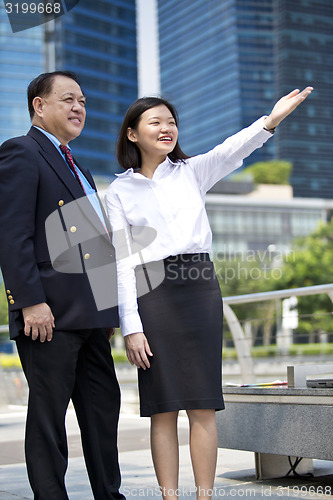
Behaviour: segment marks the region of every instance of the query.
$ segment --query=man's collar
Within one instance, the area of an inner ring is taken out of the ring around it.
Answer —
[[[35,125],[32,126],[44,134],[55,146],[58,150],[61,143],[58,138],[49,132]],[[69,147],[68,143],[67,146],[68,147]]]

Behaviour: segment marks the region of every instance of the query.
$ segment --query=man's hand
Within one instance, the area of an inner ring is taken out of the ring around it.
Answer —
[[[110,327],[106,328],[107,339],[110,341],[111,337],[115,335],[115,329],[113,327]]]
[[[297,106],[303,102],[313,90],[313,87],[306,87],[301,93],[298,88],[294,90],[287,95],[281,98],[275,105],[272,110],[270,114],[265,120],[265,127],[268,129],[272,129],[276,127],[287,116],[295,110]]]
[[[153,356],[151,351],[146,337],[143,332],[140,332],[131,334],[125,336],[125,345],[127,356],[131,364],[135,364],[139,368],[144,368],[142,369],[150,368],[150,364],[147,355]]]
[[[55,326],[55,320],[50,308],[46,303],[41,303],[36,305],[30,306],[22,309],[23,316],[25,325],[24,332],[26,336],[31,336],[32,340],[36,340],[39,335],[40,342],[51,341],[53,334],[53,329]]]

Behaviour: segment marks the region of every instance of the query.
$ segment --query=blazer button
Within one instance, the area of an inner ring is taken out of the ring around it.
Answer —
[[[64,201],[63,200],[59,200],[58,204],[61,208],[64,204]]]
[[[8,294],[11,294],[11,291],[10,290],[6,290],[7,295]]]
[[[70,232],[75,233],[77,230],[78,229],[74,226],[73,225],[70,229]]]
[[[14,296],[10,295],[8,296],[8,300],[10,300],[14,298],[12,297]]]
[[[11,300],[9,301],[11,305],[12,305],[16,302],[13,300]]]
[[[91,254],[87,253],[84,255],[84,259],[86,260],[90,259],[90,255]]]

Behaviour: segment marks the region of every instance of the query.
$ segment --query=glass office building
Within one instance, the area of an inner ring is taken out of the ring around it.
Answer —
[[[248,125],[259,116],[269,112],[275,100],[295,88],[313,84],[315,91],[304,107],[298,109],[292,118],[286,120],[274,139],[243,163],[247,165],[261,160],[280,159],[291,161],[294,165],[292,180],[295,196],[326,198],[333,198],[333,140],[332,123],[333,107],[329,92],[329,85],[332,80],[333,66],[333,2],[328,0],[199,0],[193,2],[189,0],[158,0],[159,12],[159,28],[160,62],[162,94],[174,102],[180,113],[180,139],[183,149],[189,154],[198,154],[208,150],[231,134]]]
[[[312,85],[315,89],[305,106],[296,110],[291,120],[287,119],[277,134],[277,151],[280,157],[292,161],[293,165],[292,182],[295,196],[329,198],[333,198],[333,106],[331,86],[333,77],[333,2],[329,0],[275,0],[274,5],[274,15],[276,26],[276,62],[277,88],[280,96],[294,88],[302,88],[307,85]]]
[[[308,236],[318,228],[320,222],[325,223],[332,216],[333,202],[321,199],[312,199],[292,198],[288,200],[278,199],[258,199],[240,196],[208,194],[206,202],[207,211],[213,233],[212,256],[218,255],[231,258],[237,255],[245,255],[249,252],[254,252],[266,254],[271,251],[277,252],[281,255],[289,252],[293,242],[296,238]]]
[[[274,97],[274,66],[272,58],[273,48],[273,9],[271,0],[200,0],[196,1],[158,0],[161,83],[162,94],[176,105],[180,116],[180,139],[183,150],[191,155],[205,152],[228,137],[269,111]],[[251,162],[274,158],[274,143],[270,142],[266,147],[251,157]]]
[[[115,158],[115,145],[118,132],[126,109],[137,97],[136,19],[136,9],[135,0],[80,0],[76,6],[64,15],[44,25],[13,34],[4,9],[0,9],[0,71],[0,142],[9,137],[26,133],[30,125],[27,110],[25,89],[31,79],[45,70],[71,70],[77,74],[87,98],[87,118],[85,127],[80,137],[73,142],[72,147],[76,158],[96,176],[104,177],[108,183],[113,173],[119,170]],[[44,28],[47,28],[48,50],[44,50]]]
[[[64,16],[56,20],[55,33],[56,68],[72,70],[77,74],[87,98],[87,118],[85,127],[81,135],[72,145],[77,158],[94,174],[108,178],[111,174],[119,170],[115,158],[115,145],[120,126],[126,109],[137,97],[136,19],[136,11],[135,0],[80,0],[76,7]]]
[[[0,144],[11,137],[26,134],[31,125],[27,107],[26,90],[29,83],[35,76],[43,71],[43,28],[39,26],[31,29],[13,34],[5,9],[1,5],[0,12]]]

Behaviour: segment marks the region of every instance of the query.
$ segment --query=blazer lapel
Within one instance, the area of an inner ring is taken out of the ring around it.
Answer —
[[[44,134],[34,127],[32,127],[28,133],[40,146],[40,153],[48,164],[55,172],[71,193],[74,199],[84,196],[84,192],[66,164],[60,153],[52,143]]]
[[[47,163],[54,171],[65,185],[72,195],[74,199],[82,198],[85,194],[77,180],[73,175],[55,146],[44,134],[34,127],[31,127],[28,133],[39,145],[41,149],[39,151]],[[89,204],[92,209],[84,212],[86,216],[95,228],[101,227],[99,233],[109,239],[109,236],[105,230],[105,226],[109,230],[106,217],[104,222],[100,219],[93,206]],[[84,169],[76,163],[88,180],[92,187],[96,190],[96,187],[90,172]],[[84,206],[88,206],[85,203]]]

